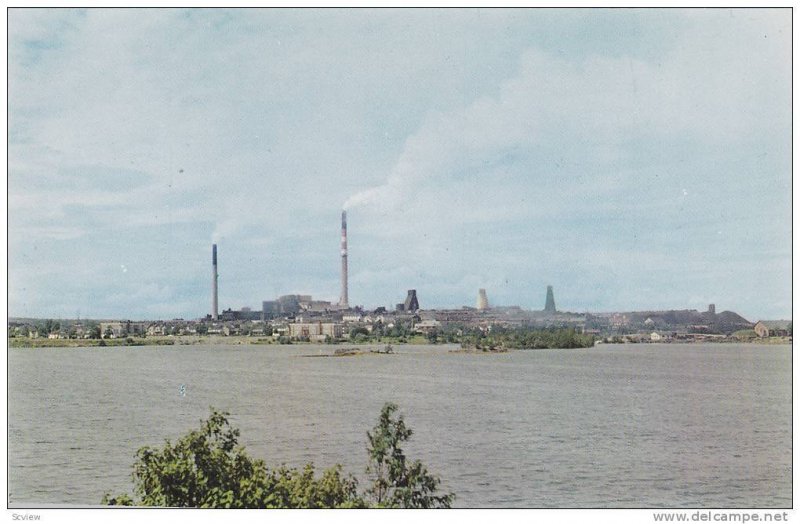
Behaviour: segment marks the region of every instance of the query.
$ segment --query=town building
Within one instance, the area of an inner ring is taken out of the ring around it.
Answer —
[[[296,339],[306,339],[312,341],[324,341],[328,336],[332,339],[341,338],[343,334],[343,327],[341,323],[325,322],[304,322],[300,323],[291,323],[288,325],[289,329],[289,337]]]

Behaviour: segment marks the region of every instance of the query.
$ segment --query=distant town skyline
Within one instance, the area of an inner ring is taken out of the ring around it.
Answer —
[[[791,9],[28,9],[9,8],[8,313],[14,317],[65,318],[199,318],[211,312],[211,245],[219,246],[219,309],[260,308],[262,301],[293,293],[336,302],[340,295],[340,213],[348,209],[349,305],[393,307],[415,288],[423,309],[475,306],[479,289],[485,289],[489,305],[544,309],[546,287],[552,284],[558,310],[581,312],[716,308],[737,312],[749,320],[791,318]]]

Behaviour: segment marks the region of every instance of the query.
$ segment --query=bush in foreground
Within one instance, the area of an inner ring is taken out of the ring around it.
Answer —
[[[262,461],[249,457],[242,446],[238,445],[239,430],[230,426],[227,413],[213,410],[208,420],[203,421],[200,429],[191,431],[173,444],[167,440],[163,448],[142,447],[137,453],[133,469],[135,499],[127,494],[103,497],[102,503],[110,505],[218,508],[353,508],[376,507],[411,508],[451,507],[453,494],[436,494],[439,481],[418,461],[408,462],[400,445],[412,435],[401,416],[395,417],[396,405],[386,404],[373,431],[367,433],[369,460],[367,470],[373,477],[373,486],[363,495],[358,494],[356,478],[343,472],[340,465],[328,468],[318,477],[312,464],[308,464],[302,469],[282,467],[270,470]]]

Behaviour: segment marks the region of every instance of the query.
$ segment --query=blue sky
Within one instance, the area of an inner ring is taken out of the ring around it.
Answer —
[[[407,289],[416,288],[422,308],[474,306],[478,288],[486,288],[491,304],[543,309],[546,285],[553,285],[559,310],[590,311],[716,307],[736,311],[751,320],[791,316],[791,10],[557,10],[84,10],[12,9],[9,13],[9,137],[8,162],[9,315],[48,317],[198,318],[210,311],[211,243],[219,243],[220,307],[252,307],[281,294],[302,293],[335,302],[339,291],[339,213],[349,208],[350,302],[372,308],[402,302]]]

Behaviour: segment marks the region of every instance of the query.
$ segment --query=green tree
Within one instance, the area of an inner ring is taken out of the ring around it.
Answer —
[[[53,333],[56,323],[51,319],[47,319],[41,324],[37,326],[38,335],[41,337],[47,337],[52,331]]]
[[[449,508],[454,497],[452,493],[437,495],[439,479],[429,474],[426,468],[418,461],[408,462],[400,445],[411,437],[412,430],[406,427],[402,415],[394,416],[398,406],[392,403],[386,403],[382,409],[378,423],[371,432],[367,432],[369,460],[367,471],[373,478],[373,482],[367,493],[378,507],[399,508],[434,508],[438,507]]]
[[[312,463],[301,469],[282,467],[269,470],[262,461],[251,458],[238,443],[239,431],[228,424],[228,413],[212,410],[209,419],[202,421],[200,429],[191,431],[172,444],[168,439],[162,448],[143,447],[138,450],[133,468],[134,497],[124,494],[113,496],[106,494],[101,502],[108,505],[223,508],[366,508],[370,499],[379,507],[419,508],[450,507],[453,494],[437,494],[439,479],[429,474],[420,461],[408,462],[400,446],[412,435],[401,417],[394,418],[395,404],[385,404],[378,425],[368,434],[370,463],[367,471],[375,473],[375,484],[364,496],[358,494],[356,478],[343,473],[340,464],[326,470],[318,477]]]
[[[307,464],[303,470],[282,467],[271,472],[261,460],[252,459],[238,443],[239,430],[231,427],[227,419],[228,413],[212,410],[210,418],[202,423],[200,430],[193,430],[173,444],[167,440],[163,448],[142,447],[137,452],[133,470],[136,500],[126,494],[115,496],[105,494],[102,504],[177,507],[234,508],[307,508],[364,507],[364,501],[357,494],[355,478],[343,475],[338,465],[323,472],[320,478],[315,477],[313,464]]]

